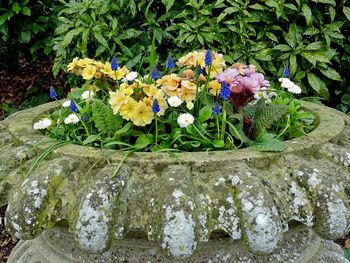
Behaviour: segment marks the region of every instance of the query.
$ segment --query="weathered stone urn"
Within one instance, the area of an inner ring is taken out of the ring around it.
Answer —
[[[17,113],[0,123],[0,203],[9,203],[6,215],[6,228],[21,240],[13,252],[8,263],[118,262],[122,263],[157,262],[312,262],[336,263],[346,262],[341,249],[330,240],[342,237],[349,231],[350,219],[349,201],[350,191],[350,118],[336,110],[304,102],[304,107],[313,112],[317,120],[317,128],[308,135],[286,142],[284,151],[279,153],[263,153],[245,149],[235,151],[180,153],[170,155],[166,153],[135,153],[125,158],[124,152],[66,144],[59,147],[54,142],[32,128],[33,122],[56,107],[57,103],[51,103]],[[44,150],[53,145],[50,154]]]

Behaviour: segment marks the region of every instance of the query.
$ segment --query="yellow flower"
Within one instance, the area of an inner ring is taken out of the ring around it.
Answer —
[[[181,83],[181,91],[179,92],[179,96],[182,101],[190,102],[194,100],[196,96],[196,85],[192,82],[188,80],[182,80]]]
[[[129,72],[129,71],[124,65],[122,68],[118,68],[116,71],[112,71],[108,74],[106,73],[109,77],[115,80],[117,79],[119,80],[125,77]]]
[[[193,102],[188,102],[187,101],[186,106],[189,110],[192,110],[194,106]]]
[[[111,64],[108,62],[107,61],[101,69],[101,72],[107,75],[113,74],[113,72],[111,68]]]
[[[88,80],[89,80],[93,78],[96,72],[96,67],[92,65],[89,65],[85,68],[84,69],[82,75],[83,79]]]
[[[119,110],[119,114],[121,115],[123,119],[128,120],[132,117],[137,107],[137,103],[133,98],[129,98],[126,103],[121,106]]]
[[[109,104],[110,104],[112,109],[113,109],[114,114],[118,113],[120,109],[124,104],[128,102],[128,98],[125,94],[118,92],[110,92],[110,97]]]
[[[78,65],[77,66],[79,58],[77,57],[73,59],[71,63],[69,63],[67,67],[68,69],[68,71],[73,71]]]
[[[219,96],[221,87],[221,85],[218,81],[214,80],[213,80],[209,82],[209,90],[213,95],[218,96]]]
[[[144,85],[143,88],[144,93],[149,97],[152,97],[156,95],[159,90],[160,89],[157,89],[153,84],[151,85]]]
[[[203,67],[205,66],[204,57],[205,59],[205,51],[199,51],[201,52],[195,51],[193,51],[184,56],[180,58],[176,64],[181,67],[184,66],[190,67],[189,68],[198,66]]]
[[[157,94],[154,97],[154,99],[158,99],[157,100],[160,110],[157,114],[157,116],[161,116],[166,112],[164,111],[168,108],[168,104],[164,96],[165,95],[163,91],[164,90],[158,90]]]
[[[126,83],[122,83],[120,86],[119,91],[125,95],[129,97],[130,96],[134,93],[134,92],[133,88]]]
[[[137,126],[144,126],[151,123],[154,117],[154,114],[151,106],[147,106],[145,102],[141,101],[140,100],[137,104],[135,109],[131,117],[131,121]]]
[[[101,78],[102,75],[101,72],[98,71],[96,72],[94,77],[98,79]]]
[[[213,52],[213,58],[210,73],[210,77],[215,77],[217,74],[222,72],[225,66],[225,61],[222,54],[220,54]],[[206,67],[206,70],[209,71],[209,67]]]
[[[157,80],[157,84],[162,86],[162,88],[167,95],[170,96],[177,96],[179,91],[178,90],[179,85],[181,80],[182,79],[175,74],[170,74],[172,75],[164,75],[161,79]]]
[[[77,62],[77,66],[82,67],[86,67],[88,64],[89,63],[87,59],[79,59]]]

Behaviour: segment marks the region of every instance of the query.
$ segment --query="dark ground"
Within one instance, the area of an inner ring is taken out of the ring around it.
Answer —
[[[14,246],[17,244],[18,240],[15,238],[10,236],[5,229],[4,224],[4,216],[6,209],[6,207],[2,207],[1,209],[0,207],[0,261],[1,263],[6,262]]]
[[[9,113],[26,108],[35,106],[49,101],[48,92],[50,85],[53,85],[58,91],[63,90],[64,82],[62,79],[63,74],[55,79],[51,70],[53,62],[53,59],[44,59],[29,63],[22,59],[19,60],[18,66],[16,71],[12,72],[4,68],[0,68],[0,120],[4,119]]]

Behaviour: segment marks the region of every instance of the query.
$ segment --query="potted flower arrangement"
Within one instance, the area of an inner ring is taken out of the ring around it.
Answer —
[[[291,139],[307,133],[313,126],[313,115],[303,110],[299,103],[284,93],[277,100],[277,94],[262,74],[257,72],[254,65],[246,65],[238,63],[226,68],[223,55],[208,50],[191,52],[178,60],[177,64],[180,68],[180,72],[175,72],[175,62],[168,58],[164,76],[154,65],[149,76],[141,77],[137,72],[130,72],[125,66],[120,68],[115,57],[110,62],[104,63],[90,59],[75,59],[68,66],[69,71],[82,77],[87,80],[86,84],[70,93],[70,99],[63,102],[62,107],[48,117],[35,123],[34,129],[48,129],[48,135],[56,139],[67,139],[78,144],[102,146],[110,148],[149,151],[185,151],[230,150],[248,146],[267,151],[279,151],[283,149],[282,138]],[[284,77],[280,79],[282,86],[287,88],[289,92],[300,93],[301,89],[288,79],[288,67],[285,68]],[[288,111],[295,111],[293,124],[289,118],[285,128],[283,118]],[[50,87],[50,97],[55,100],[57,96],[53,87]],[[293,131],[288,134],[288,129]]]
[[[143,76],[118,65],[117,59],[104,63],[90,59],[75,59],[67,66],[70,72],[82,76],[86,83],[70,92],[67,99],[58,100],[55,89],[50,87],[50,97],[56,101],[17,114],[1,123],[2,146],[10,149],[3,155],[9,160],[2,170],[8,173],[0,182],[0,189],[10,186],[6,217],[7,229],[22,240],[14,251],[9,262],[266,262],[346,262],[338,247],[327,240],[340,237],[348,231],[350,219],[348,198],[349,170],[350,121],[345,115],[326,107],[293,99],[291,93],[301,93],[300,88],[289,79],[288,66],[284,71],[281,85],[286,91],[273,87],[254,66],[237,63],[227,67],[223,55],[207,50],[190,52],[176,62],[168,58],[163,74],[151,60],[150,75]]]

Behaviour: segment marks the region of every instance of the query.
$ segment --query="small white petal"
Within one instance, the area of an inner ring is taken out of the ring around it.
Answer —
[[[71,114],[67,116],[69,117],[65,118],[64,123],[67,124],[75,124],[79,122],[79,120],[78,116],[74,113]]]
[[[132,81],[136,79],[138,75],[138,73],[136,72],[131,72],[127,74],[125,78],[127,81]]]
[[[172,96],[168,98],[168,104],[172,107],[177,107],[181,105],[182,103],[181,99],[179,97],[175,96]]]
[[[39,122],[34,123],[33,128],[37,130],[40,129],[46,129],[52,125],[52,121],[48,118],[45,118],[38,121]]]
[[[94,92],[89,90],[85,91],[84,91],[81,96],[82,99],[84,100],[92,98],[94,96]]]
[[[66,108],[70,106],[71,102],[70,100],[64,102],[63,101],[62,106]]]
[[[194,120],[194,118],[191,114],[187,113],[183,113],[182,115],[181,113],[177,119],[177,121],[180,127],[183,128],[184,128],[192,124],[193,124]]]

